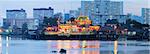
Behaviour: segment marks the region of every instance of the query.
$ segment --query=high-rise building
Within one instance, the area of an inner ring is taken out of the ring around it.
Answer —
[[[123,1],[110,1],[109,4],[109,13],[107,14],[112,15],[123,15]]]
[[[6,18],[27,18],[27,15],[25,10],[23,9],[19,10],[6,10]]]
[[[83,16],[87,16],[91,19],[94,18],[94,14],[93,16],[94,12],[94,1],[81,1],[81,12],[82,10],[81,15]]]
[[[95,3],[94,10],[95,10],[94,13],[95,11],[94,16],[95,16],[93,20],[93,24],[96,25],[102,25],[103,26],[107,19],[110,19],[107,17],[105,17],[106,15],[111,17],[113,15],[123,15],[123,2],[121,1],[117,1],[103,0],[94,0],[94,5]]]
[[[33,11],[33,17],[38,19],[43,20],[44,17],[49,17],[47,18],[52,17],[53,17],[54,11],[54,9],[50,7],[48,8],[34,8]]]
[[[145,23],[150,25],[150,8],[142,8],[142,17],[144,18],[145,22]]]
[[[94,0],[95,8],[95,14],[101,15],[105,15],[108,14],[109,6],[109,2],[111,1],[107,0]]]

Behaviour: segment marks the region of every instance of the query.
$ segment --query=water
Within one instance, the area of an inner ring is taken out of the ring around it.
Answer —
[[[12,39],[8,37],[6,39],[2,38],[0,38],[0,43],[3,43],[0,46],[0,53],[5,54],[60,54],[59,52],[62,48],[67,50],[67,53],[65,54],[150,54],[149,51],[150,53],[150,42],[142,41],[90,41],[82,40],[84,41],[74,40],[28,40],[16,39]],[[51,52],[54,51],[56,52]]]

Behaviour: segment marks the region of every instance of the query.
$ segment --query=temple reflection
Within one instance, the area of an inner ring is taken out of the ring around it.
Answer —
[[[117,52],[118,45],[118,41],[114,41],[114,54],[117,54],[118,50]]]
[[[60,49],[62,48],[67,50],[67,53],[65,54],[100,54],[100,48],[99,50],[100,46],[99,48],[100,44],[99,41],[79,41],[75,40],[73,41],[69,40],[61,41],[63,40],[53,41],[49,40],[48,43],[48,48],[49,50],[53,48],[55,48],[56,51],[59,52]],[[53,42],[53,44],[49,44],[52,43]],[[54,44],[54,42],[55,42],[55,43]],[[49,53],[49,52],[48,51],[48,53]],[[59,54],[60,53],[58,53],[58,54]]]

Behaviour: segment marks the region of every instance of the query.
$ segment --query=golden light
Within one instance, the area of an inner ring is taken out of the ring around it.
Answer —
[[[76,20],[75,18],[75,22],[71,23],[61,24],[59,24],[57,29],[58,31],[56,32],[61,33],[70,33],[70,34],[74,33],[87,32],[95,30],[97,31],[101,28],[98,26],[90,26],[91,23],[92,25],[92,21],[86,16],[82,16],[78,17]],[[45,29],[49,32],[51,31],[52,33],[52,30],[56,29],[52,27],[49,27]],[[89,27],[87,28],[83,27],[79,27],[82,25],[89,25]],[[72,21],[67,21],[70,22]]]
[[[118,45],[118,41],[114,41],[114,54],[117,54]]]
[[[97,31],[101,28],[98,26],[90,26],[90,30],[95,30]]]
[[[0,29],[0,33],[3,32],[2,29]]]
[[[89,18],[85,16],[81,16],[76,19],[78,20],[74,20],[79,24],[82,25],[87,24],[91,24],[92,22],[93,21],[89,20]]]
[[[54,29],[51,27],[49,27],[45,29],[48,31]]]

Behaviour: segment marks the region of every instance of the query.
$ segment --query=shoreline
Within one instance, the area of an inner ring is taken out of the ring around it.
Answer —
[[[150,41],[150,38],[149,40],[150,37],[147,37],[143,38],[142,36],[125,36],[111,35],[75,35],[65,36],[51,35],[2,35],[0,36],[5,37],[9,36],[7,37],[18,38],[26,39],[35,40],[94,40],[107,41],[123,40],[130,40],[143,41]]]

